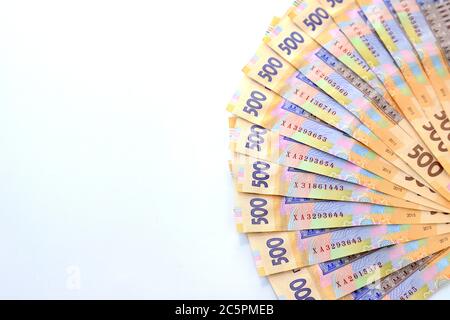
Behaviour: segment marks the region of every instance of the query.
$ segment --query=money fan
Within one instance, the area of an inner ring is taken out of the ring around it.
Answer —
[[[230,168],[235,188],[234,212],[238,232],[247,233],[258,273],[268,278],[279,299],[311,300],[316,299],[426,299],[449,281],[450,273],[450,72],[450,1],[409,0],[302,0],[294,2],[283,16],[273,18],[255,54],[243,68],[243,77],[227,108],[231,115],[229,119],[231,159]]]

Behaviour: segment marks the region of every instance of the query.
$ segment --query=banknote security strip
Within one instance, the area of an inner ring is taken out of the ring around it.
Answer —
[[[450,272],[450,121],[448,117],[450,110],[450,0],[298,0],[281,16],[272,19],[255,54],[242,70],[244,76],[226,108],[232,115],[229,119],[230,172],[235,190],[233,212],[237,231],[247,235],[258,274],[267,277],[278,298],[302,300],[327,299],[358,300],[397,300],[426,299],[449,282]]]
[[[422,13],[425,17],[429,26],[435,37],[439,46],[443,53],[448,63],[450,64],[450,37],[448,37],[448,33],[450,29],[450,2],[441,0],[442,1],[430,0],[417,0],[417,3],[420,7]]]
[[[423,300],[427,298],[450,281],[450,250],[447,249],[436,257],[429,263],[415,272],[409,277],[393,288],[393,290],[383,297],[383,300]]]
[[[440,253],[435,253],[422,259],[414,262],[401,269],[396,271],[381,279],[373,282],[355,291],[348,295],[341,298],[343,300],[379,300],[383,299],[395,288],[401,283],[413,275],[416,271],[420,270],[425,267],[432,262],[434,257],[435,257]]]
[[[436,253],[414,262],[403,268],[394,272],[382,279],[376,281],[355,291],[340,299],[347,300],[417,300],[421,300],[425,299],[431,295],[438,289],[448,283],[450,276],[450,250],[449,249]]]

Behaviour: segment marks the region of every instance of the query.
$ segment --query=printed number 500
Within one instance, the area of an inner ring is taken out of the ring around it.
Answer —
[[[431,177],[435,177],[442,173],[443,172],[443,168],[440,163],[436,160],[434,158],[432,154],[428,152],[424,152],[423,146],[417,145],[413,148],[414,153],[409,153],[408,156],[413,159],[417,159],[417,163],[419,167],[423,168],[428,167],[427,171],[429,176]]]

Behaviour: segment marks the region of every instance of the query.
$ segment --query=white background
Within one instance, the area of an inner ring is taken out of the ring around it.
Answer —
[[[189,1],[63,1],[0,1],[0,298],[189,298],[272,299],[276,297],[267,281],[257,276],[246,239],[235,232],[231,209],[231,183],[227,168],[228,150],[227,114],[225,108],[241,76],[240,70],[256,48],[272,15],[283,14],[291,0]],[[434,298],[450,298],[448,287]]]

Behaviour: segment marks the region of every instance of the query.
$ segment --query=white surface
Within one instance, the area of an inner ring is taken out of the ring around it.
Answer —
[[[282,14],[292,1],[91,1],[0,1],[0,186],[0,282],[0,298],[230,298],[271,299],[275,297],[268,282],[257,276],[246,239],[235,232],[231,209],[231,185],[227,165],[227,115],[225,107],[241,76],[240,69],[251,56],[273,14]],[[450,298],[448,288],[435,297]]]

